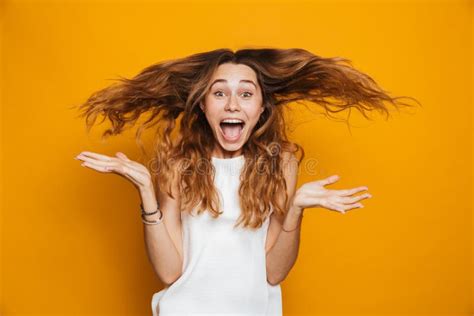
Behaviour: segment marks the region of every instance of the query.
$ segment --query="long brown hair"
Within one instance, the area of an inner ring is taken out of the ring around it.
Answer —
[[[103,132],[103,137],[120,134],[128,125],[132,126],[143,113],[151,114],[139,127],[135,136],[138,142],[143,129],[156,126],[153,180],[157,188],[171,196],[172,179],[177,176],[182,210],[188,211],[194,208],[200,213],[208,209],[214,218],[219,215],[219,197],[213,185],[214,167],[209,163],[215,142],[211,129],[199,105],[203,102],[210,85],[210,78],[219,65],[226,63],[244,64],[252,68],[255,72],[262,91],[264,111],[248,140],[242,148],[245,159],[239,191],[242,213],[236,225],[253,228],[260,227],[273,208],[277,215],[285,215],[290,202],[286,193],[286,183],[283,173],[283,154],[300,152],[299,165],[305,156],[302,146],[288,140],[284,115],[284,106],[292,102],[307,101],[322,108],[328,115],[348,109],[355,108],[367,118],[366,111],[376,110],[388,115],[389,111],[384,101],[396,107],[412,106],[399,100],[403,98],[415,99],[408,97],[392,97],[378,86],[371,77],[353,68],[349,60],[341,57],[324,58],[300,48],[284,49],[261,48],[240,50],[220,49],[195,54],[179,59],[162,61],[146,68],[130,79],[120,77],[115,83],[92,94],[80,107],[89,131],[100,113],[111,121],[112,127]],[[285,197],[283,203],[279,203],[282,193]],[[171,137],[176,129],[177,137]]]

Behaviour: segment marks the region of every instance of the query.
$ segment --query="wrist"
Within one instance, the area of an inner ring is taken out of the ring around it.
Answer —
[[[284,221],[282,228],[283,231],[288,232],[292,232],[297,230],[297,229],[301,224],[303,216],[302,213],[303,213],[303,209],[295,205],[291,205]],[[292,229],[287,229],[288,225]]]
[[[304,208],[300,207],[296,205],[292,204],[290,207],[289,211],[292,215],[299,216],[303,214]]]
[[[139,187],[139,191],[142,195],[146,195],[155,194],[155,192],[153,184],[149,184],[147,185],[141,186]]]
[[[139,189],[139,193],[141,200],[142,205],[144,209],[148,212],[151,210],[155,210],[158,206],[158,202],[156,194],[153,188],[148,187],[144,187]]]

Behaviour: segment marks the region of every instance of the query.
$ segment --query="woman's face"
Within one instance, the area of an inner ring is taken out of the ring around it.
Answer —
[[[261,114],[264,110],[262,103],[262,95],[260,87],[258,83],[255,71],[247,65],[239,64],[226,63],[220,65],[211,78],[211,86],[204,100],[204,105],[199,105],[205,114],[217,142],[217,146],[214,150],[213,156],[222,158],[226,158],[240,155],[242,146],[246,143]]]

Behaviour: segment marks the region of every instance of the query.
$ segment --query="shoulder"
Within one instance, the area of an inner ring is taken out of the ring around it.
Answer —
[[[298,160],[294,152],[288,151],[283,151],[281,155],[282,159],[282,162],[294,162],[298,163]]]

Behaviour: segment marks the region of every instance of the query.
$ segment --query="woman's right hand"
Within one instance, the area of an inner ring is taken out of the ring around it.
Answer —
[[[143,165],[137,162],[131,160],[124,154],[120,152],[116,152],[116,157],[112,157],[88,151],[84,151],[75,157],[75,159],[85,161],[80,165],[105,173],[115,173],[129,180],[141,191],[153,187],[149,170]]]

